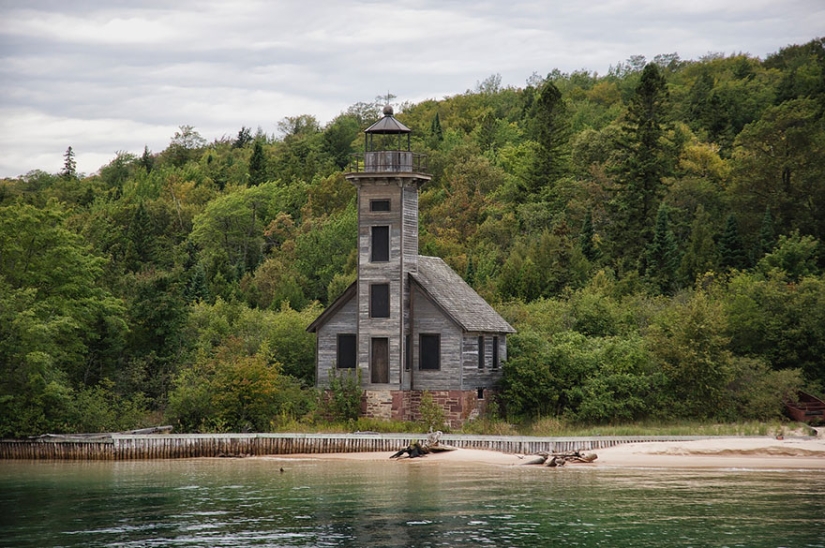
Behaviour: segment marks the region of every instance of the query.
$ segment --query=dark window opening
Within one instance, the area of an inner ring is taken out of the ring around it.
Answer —
[[[492,369],[499,369],[499,337],[493,337],[493,342]]]
[[[357,347],[355,334],[338,334],[337,361],[337,367],[340,369],[354,369],[356,366],[356,349]]]
[[[372,238],[371,261],[374,262],[385,262],[389,261],[390,255],[389,226],[374,226],[372,229]]]
[[[390,318],[389,290],[389,284],[375,284],[370,286],[370,318]]]
[[[387,338],[373,338],[371,341],[371,382],[377,384],[384,384],[389,382],[388,374],[389,368],[389,346]]]
[[[390,200],[370,200],[370,210],[373,212],[387,212],[391,211],[390,204]]]
[[[419,349],[419,369],[424,370],[440,370],[440,334],[420,334]]]
[[[484,398],[484,388],[480,387],[478,387],[477,390],[477,399],[479,400],[483,400]]]
[[[484,340],[484,336],[478,336],[478,368],[482,370],[485,366],[485,354],[486,352]]]
[[[405,338],[405,370],[408,371],[410,370],[412,358],[412,352],[411,335],[407,334]]]

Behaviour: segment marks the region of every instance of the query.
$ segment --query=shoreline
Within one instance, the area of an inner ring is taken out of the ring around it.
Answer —
[[[677,442],[648,442],[630,443],[587,452],[598,454],[598,459],[592,463],[570,463],[566,467],[577,468],[686,468],[721,469],[799,470],[804,469],[825,470],[825,439],[819,438],[725,437]],[[474,464],[498,466],[518,466],[529,460],[529,455],[518,455],[478,449],[457,449],[453,451],[432,453],[416,459],[405,458],[397,459],[403,465],[454,464]],[[382,452],[297,454],[256,457],[276,460],[332,460],[355,461],[388,461],[392,453]]]

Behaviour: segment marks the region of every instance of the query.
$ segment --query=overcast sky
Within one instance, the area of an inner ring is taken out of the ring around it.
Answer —
[[[145,144],[155,153],[164,149],[179,125],[192,125],[206,140],[236,135],[242,125],[276,134],[277,122],[287,116],[313,114],[324,124],[356,102],[368,102],[390,90],[400,103],[461,94],[493,74],[501,74],[503,85],[521,87],[534,72],[544,76],[556,67],[565,72],[584,69],[601,74],[633,55],[679,54],[682,59],[696,59],[710,52],[747,53],[762,58],[786,45],[805,43],[825,33],[825,0],[444,0],[390,1],[296,0],[244,1],[0,0],[0,177],[21,175],[35,168],[58,173],[67,147],[72,145],[80,172],[93,173],[113,159],[117,150],[141,154]]]

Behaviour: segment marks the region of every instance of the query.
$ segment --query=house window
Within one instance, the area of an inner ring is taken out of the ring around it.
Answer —
[[[390,200],[370,200],[370,211],[375,212],[387,212],[391,211],[390,204]]]
[[[485,351],[484,336],[478,336],[478,368],[483,369],[485,365]]]
[[[356,366],[356,334],[338,334],[337,347],[337,367],[340,369],[354,369]]]
[[[389,382],[388,372],[389,370],[389,338],[371,338],[371,382],[375,384],[385,384]]]
[[[484,398],[484,388],[482,387],[478,387],[477,390],[477,399],[479,400],[483,400]]]
[[[370,286],[370,318],[390,318],[389,292],[389,284],[374,284]]]
[[[419,349],[419,370],[440,370],[440,334],[420,334]]]
[[[499,369],[499,337],[495,336],[493,338],[493,342],[492,369]]]
[[[371,262],[385,262],[389,261],[390,255],[389,226],[374,226],[372,229],[372,237]]]
[[[410,368],[412,359],[412,354],[411,335],[407,334],[405,337],[405,370],[409,372]]]

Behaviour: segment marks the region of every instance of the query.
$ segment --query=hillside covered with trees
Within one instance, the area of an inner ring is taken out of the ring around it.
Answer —
[[[632,58],[600,76],[586,71],[533,76],[523,88],[503,87],[495,75],[463,94],[396,107],[397,118],[413,130],[413,150],[427,155],[432,181],[421,190],[420,253],[442,257],[515,326],[497,409],[510,422],[552,416],[583,423],[689,419],[722,421],[740,418],[767,419],[781,415],[782,399],[800,387],[822,395],[825,377],[825,38],[786,47],[762,60],[748,55],[713,55],[687,62],[675,54]],[[93,175],[78,175],[70,147],[61,174],[36,171],[0,182],[0,438],[52,432],[120,430],[168,421],[184,431],[267,431],[347,413],[322,404],[314,388],[314,336],[304,329],[356,276],[355,189],[343,179],[352,155],[362,149],[362,131],[380,116],[382,103],[357,103],[323,127],[311,114],[283,119],[278,137],[242,127],[237,135],[208,142],[191,126],[181,126],[164,151],[122,152]]]

